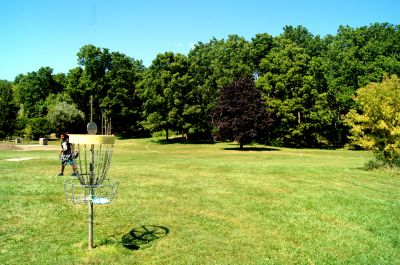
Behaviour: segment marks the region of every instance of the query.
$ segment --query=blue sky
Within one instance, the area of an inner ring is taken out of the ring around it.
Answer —
[[[213,36],[219,39],[226,39],[229,34],[236,34],[250,40],[258,33],[268,33],[274,36],[281,34],[285,25],[302,25],[315,35],[336,34],[339,25],[347,25],[353,27],[367,26],[376,22],[386,22],[396,25],[400,25],[400,0],[288,0],[284,1],[270,0],[140,0],[0,0],[0,78],[12,81],[17,75],[35,71],[44,66],[52,67],[55,73],[66,73],[77,65],[77,53],[83,45],[90,44],[125,54],[136,59],[142,60],[145,66],[149,66],[158,53],[169,51],[187,54],[196,42],[209,42]]]

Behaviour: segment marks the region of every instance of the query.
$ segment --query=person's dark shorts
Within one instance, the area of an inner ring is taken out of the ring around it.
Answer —
[[[64,165],[68,165],[66,164],[72,165],[76,164],[75,163],[71,154],[63,154],[61,157],[61,164]]]

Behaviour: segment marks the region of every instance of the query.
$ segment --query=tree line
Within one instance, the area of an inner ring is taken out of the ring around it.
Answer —
[[[315,36],[302,26],[286,26],[280,35],[272,36],[267,33],[257,34],[250,41],[238,35],[231,35],[224,39],[212,38],[208,43],[198,42],[188,55],[170,52],[158,54],[149,67],[145,67],[141,61],[121,53],[89,44],[81,47],[77,54],[78,66],[67,73],[53,74],[51,67],[42,67],[38,71],[18,75],[13,82],[0,81],[0,138],[12,135],[23,135],[35,138],[45,136],[52,132],[84,132],[86,123],[92,119],[99,125],[104,120],[111,121],[113,133],[123,137],[147,137],[151,132],[162,131],[178,133],[190,140],[209,139],[215,134],[214,112],[217,107],[221,89],[225,87],[234,87],[235,81],[251,76],[266,108],[274,122],[265,141],[278,145],[309,147],[339,147],[348,144],[351,126],[346,121],[346,113],[362,111],[360,104],[354,100],[357,90],[373,82],[381,82],[385,76],[395,75],[400,76],[400,26],[387,23],[375,23],[361,27],[340,26],[336,35]]]

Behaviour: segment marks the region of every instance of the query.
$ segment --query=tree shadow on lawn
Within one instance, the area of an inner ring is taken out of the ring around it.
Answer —
[[[121,240],[109,239],[104,240],[99,245],[103,245],[116,244],[114,243],[120,244],[124,247],[131,250],[137,250],[150,247],[155,241],[164,237],[169,233],[169,229],[167,227],[155,225],[144,225],[134,228],[126,234],[122,236]]]
[[[244,146],[242,149],[239,147],[228,147],[224,148],[224,150],[237,151],[255,151],[259,152],[264,151],[280,151],[280,149],[279,148],[263,147],[259,147],[247,146],[249,147]]]
[[[153,139],[150,141],[160,144],[165,144],[163,145],[174,144],[213,144],[217,143],[213,140],[211,139],[204,139],[206,140],[199,139],[195,139],[187,140],[187,139],[183,137],[179,137],[175,136],[177,137],[172,137],[167,140],[165,139]]]

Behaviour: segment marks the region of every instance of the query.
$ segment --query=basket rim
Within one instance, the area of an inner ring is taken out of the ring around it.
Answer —
[[[69,137],[69,142],[73,144],[114,144],[115,142],[115,136],[113,135],[98,135],[78,134],[70,134]]]

